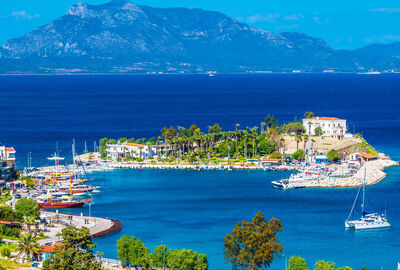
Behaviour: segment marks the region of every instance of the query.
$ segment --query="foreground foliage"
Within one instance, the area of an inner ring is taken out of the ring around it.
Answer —
[[[168,249],[166,245],[156,246],[151,254],[148,248],[144,246],[140,239],[133,236],[124,235],[117,241],[117,254],[124,266],[133,267],[136,269],[151,269],[155,267],[160,268],[164,267],[173,270],[204,270],[208,269],[208,260],[206,254],[199,254],[192,250],[188,250],[184,249],[180,250],[175,249],[175,250]]]
[[[226,263],[232,263],[234,269],[252,269],[250,270],[262,269],[270,266],[273,261],[275,256],[279,256],[283,252],[283,248],[280,243],[277,237],[277,232],[281,231],[282,227],[280,221],[275,218],[271,218],[269,222],[263,217],[265,216],[259,211],[251,221],[240,221],[233,229],[232,234],[226,234],[224,241],[224,250]]]
[[[82,228],[78,229],[71,226],[62,230],[61,236],[63,240],[62,242],[62,246],[56,248],[54,256],[46,260],[43,264],[43,270],[79,270],[83,269],[92,270],[102,269],[101,262],[97,261],[92,250],[96,245],[92,243],[92,238],[87,228]]]
[[[304,258],[303,258],[299,256],[292,256],[289,261],[288,268],[287,266],[286,270],[309,270],[309,268]],[[351,270],[353,269],[347,266],[341,267],[337,267],[335,263],[331,262],[328,262],[321,260],[317,262],[316,262],[313,269],[316,270]],[[365,268],[363,267],[363,269],[367,269]]]

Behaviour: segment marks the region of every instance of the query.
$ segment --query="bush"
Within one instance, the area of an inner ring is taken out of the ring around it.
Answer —
[[[5,258],[9,258],[11,254],[11,250],[7,247],[3,247],[1,250],[1,256]]]
[[[269,158],[278,159],[282,158],[281,157],[281,154],[277,151],[274,152],[269,155]]]
[[[327,157],[330,162],[334,162],[342,160],[341,159],[340,155],[338,151],[334,149],[330,150],[327,154]]]
[[[39,232],[39,236],[40,238],[44,237],[44,232],[40,231],[42,232]]]

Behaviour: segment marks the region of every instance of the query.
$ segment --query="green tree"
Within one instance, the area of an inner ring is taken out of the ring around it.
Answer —
[[[305,260],[305,259],[299,256],[292,256],[289,260],[289,264],[286,269],[287,270],[309,270],[309,269]]]
[[[79,229],[71,226],[63,229],[60,235],[62,239],[62,246],[55,249],[55,255],[43,262],[43,270],[57,270],[61,269],[66,270],[76,270],[80,269],[95,270],[102,269],[101,262],[97,261],[92,250],[96,245],[92,243],[92,238],[88,229],[84,227]]]
[[[162,267],[167,265],[168,253],[169,251],[166,245],[158,245],[160,246],[156,246],[153,251],[150,255],[151,265],[154,267],[162,268]]]
[[[265,220],[264,215],[259,211],[250,222],[246,221],[242,221],[236,224],[231,234],[226,234],[224,241],[224,250],[226,263],[232,263],[234,269],[249,269],[254,270],[269,267],[274,259],[274,256],[280,256],[283,249],[277,237],[277,232],[281,231],[282,227],[279,219],[271,218],[270,221]]]
[[[141,241],[141,240],[133,236],[131,236],[131,245],[129,251],[129,259],[132,265],[134,265],[137,270],[139,268],[138,267],[146,269],[149,267],[150,263],[149,249],[146,247],[144,245]]]
[[[306,119],[310,119],[315,117],[315,114],[312,112],[307,112],[304,114],[304,118]]]
[[[209,126],[208,129],[208,133],[211,134],[216,134],[221,132],[222,130],[222,129],[218,123],[214,124],[213,126]]]
[[[208,259],[206,255],[204,254],[198,254],[195,265],[195,270],[207,270],[208,268]]]
[[[302,160],[304,156],[304,151],[301,149],[298,150],[292,154],[291,158],[294,160]]]
[[[22,216],[31,216],[37,219],[39,218],[39,214],[40,208],[37,203],[33,200],[31,199],[21,198],[16,202],[15,207],[16,212]]]
[[[107,158],[107,151],[106,153],[108,140],[107,138],[103,138],[101,139],[100,140],[100,150],[101,158],[103,159]]]
[[[332,262],[328,262],[321,260],[317,262],[314,267],[314,270],[351,270],[353,269],[347,266],[341,267],[336,267],[336,264]]]
[[[315,135],[318,136],[322,136],[323,135],[323,131],[321,127],[319,126],[315,128],[314,131]]]
[[[35,236],[33,236],[29,233],[27,233],[22,235],[18,241],[16,249],[19,258],[23,257],[23,258],[28,260],[29,261],[31,260],[31,256],[37,256],[41,253],[41,248]]]
[[[125,235],[123,235],[117,242],[117,255],[123,265],[127,264],[131,264],[130,257],[130,248],[132,244],[132,240],[129,236]]]
[[[342,160],[341,159],[340,155],[338,151],[334,149],[332,149],[327,153],[327,157],[330,162],[334,162]]]

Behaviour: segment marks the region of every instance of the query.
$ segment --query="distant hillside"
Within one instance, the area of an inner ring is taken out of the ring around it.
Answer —
[[[400,44],[370,46],[354,51],[339,51],[332,48],[323,40],[300,33],[284,33],[278,34],[254,28],[239,22],[221,13],[187,8],[172,8],[166,9],[135,5],[127,0],[115,0],[106,4],[93,6],[79,2],[68,10],[67,14],[58,19],[38,28],[23,36],[7,41],[0,50],[0,73],[34,73],[75,71],[76,72],[205,72],[209,71],[228,72],[271,71],[284,71],[301,70],[311,72],[319,72],[326,69],[332,69],[340,71],[347,71],[399,69]]]

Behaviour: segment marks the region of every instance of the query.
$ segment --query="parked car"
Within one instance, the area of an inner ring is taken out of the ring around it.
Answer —
[[[16,199],[20,199],[21,197],[21,195],[20,194],[16,194],[15,197]]]

